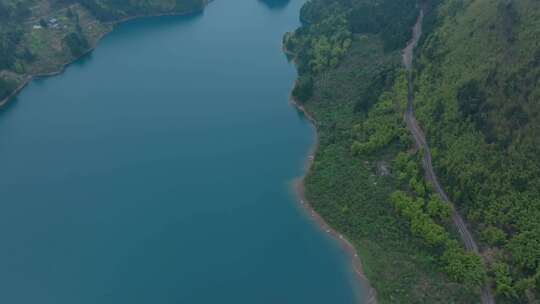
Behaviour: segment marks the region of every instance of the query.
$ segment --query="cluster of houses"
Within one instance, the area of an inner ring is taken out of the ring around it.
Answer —
[[[33,28],[34,29],[49,28],[56,29],[61,27],[62,26],[59,21],[59,20],[53,17],[51,17],[45,20],[43,19],[40,20],[39,24],[34,25]]]

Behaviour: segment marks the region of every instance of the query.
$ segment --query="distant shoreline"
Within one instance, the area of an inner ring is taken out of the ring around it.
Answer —
[[[306,213],[309,218],[314,221],[321,230],[336,240],[351,259],[351,264],[354,274],[360,285],[366,294],[360,299],[361,303],[372,304],[376,304],[376,290],[372,288],[363,270],[363,267],[357,251],[353,244],[341,234],[335,230],[326,222],[322,216],[318,214],[306,198],[305,193],[305,185],[304,180],[311,168],[313,163],[315,154],[319,147],[319,138],[316,121],[306,109],[293,98],[291,93],[290,99],[290,103],[307,118],[315,130],[315,142],[309,150],[305,163],[305,168],[304,175],[292,181],[292,188],[297,198],[299,204]]]
[[[112,26],[109,30],[103,32],[96,40],[95,44],[93,45],[79,56],[71,59],[67,62],[62,64],[59,68],[50,72],[26,75],[22,81],[11,94],[4,98],[0,102],[0,108],[4,107],[8,102],[22,91],[30,82],[32,80],[37,77],[49,77],[58,75],[63,73],[68,66],[90,53],[97,47],[99,43],[105,36],[113,31],[118,24],[137,19],[167,16],[183,16],[193,14],[204,11],[204,8],[213,0],[205,1],[204,6],[199,9],[183,12],[155,13],[157,14],[139,15],[129,16],[115,21],[103,23]]]

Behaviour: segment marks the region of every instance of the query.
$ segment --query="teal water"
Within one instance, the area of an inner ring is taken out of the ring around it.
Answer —
[[[190,16],[142,19],[123,24],[103,40],[92,54],[73,64],[61,75],[34,81],[0,113],[0,303],[18,304],[225,303],[354,303],[356,293],[348,259],[336,243],[319,230],[299,209],[289,188],[289,181],[302,174],[305,156],[314,139],[312,127],[288,104],[288,93],[295,77],[295,70],[282,53],[280,47],[282,34],[297,27],[301,1],[216,0],[203,13]]]

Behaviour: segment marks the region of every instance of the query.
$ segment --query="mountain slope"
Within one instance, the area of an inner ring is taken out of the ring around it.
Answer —
[[[502,301],[537,301],[540,271],[540,133],[540,2],[529,0],[518,1],[486,0],[465,1],[443,0],[432,13],[432,29],[420,48],[415,83],[417,116],[432,146],[434,156],[433,163],[451,197],[474,225],[473,229],[480,240],[483,253],[487,258],[498,296]]]
[[[425,183],[420,165],[420,152],[411,149],[412,140],[403,123],[403,114],[406,108],[408,91],[407,78],[400,61],[400,51],[411,37],[411,30],[419,11],[415,1],[351,1],[311,0],[302,11],[303,26],[294,33],[285,35],[284,43],[288,53],[294,57],[299,71],[299,79],[292,94],[315,119],[320,141],[313,165],[306,179],[306,196],[313,206],[332,226],[345,235],[356,246],[371,284],[376,289],[379,303],[473,303],[478,302],[480,289],[485,277],[484,267],[476,254],[466,252],[450,222],[451,211]],[[373,12],[377,13],[374,19],[360,20]]]
[[[451,279],[464,285],[470,291],[478,292],[484,281],[493,287],[499,302],[538,302],[540,298],[540,70],[540,2],[535,0],[431,0],[418,3],[428,10],[423,23],[425,34],[419,44],[413,69],[415,114],[432,149],[433,165],[442,185],[469,225],[485,263],[473,254],[464,252],[456,231],[448,222],[450,211],[435,196],[419,167],[422,155],[413,149],[402,120],[406,102],[406,88],[400,66],[379,59],[393,57],[410,37],[398,28],[410,31],[417,12],[416,1],[310,0],[303,10],[304,27],[285,37],[285,45],[295,56],[300,76],[292,95],[315,115],[321,140],[321,152],[316,155],[328,168],[315,165],[307,180],[307,195],[321,214],[357,243],[367,269],[381,267],[368,241],[360,241],[371,228],[354,224],[365,220],[382,230],[393,227],[413,236],[417,254],[426,253],[434,259],[434,267]],[[375,193],[353,196],[359,189],[342,189],[339,184],[368,168],[379,174],[381,165],[390,171],[382,170],[390,184],[379,179],[373,183],[395,194],[388,196],[376,196],[380,205],[394,208],[381,213],[395,218],[401,223],[399,228],[390,220],[385,227],[372,216],[368,219],[364,217]],[[395,280],[368,272],[368,276],[376,289],[383,290]],[[379,238],[380,245],[395,254],[401,251],[395,244]],[[377,38],[383,47],[376,51],[369,47]],[[395,293],[385,291],[382,300],[395,299]],[[416,302],[421,298],[409,293],[407,301]],[[370,61],[356,67],[352,62]],[[355,90],[343,90],[350,85],[356,85]],[[414,280],[402,286],[414,286]]]

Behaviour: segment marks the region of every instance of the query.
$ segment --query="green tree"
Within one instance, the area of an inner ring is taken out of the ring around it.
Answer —
[[[308,101],[311,97],[313,93],[313,80],[311,76],[309,75],[303,75],[299,77],[299,78],[295,85],[295,86],[292,92],[292,96],[297,100],[302,103]]]
[[[423,198],[426,194],[426,189],[423,179],[418,179],[417,176],[413,176],[409,182],[409,185],[410,187],[418,196]]]
[[[517,293],[513,286],[512,278],[511,278],[509,266],[502,262],[496,262],[491,266],[491,270],[495,279],[495,289],[497,294],[509,298],[513,298],[513,299],[517,298]]]
[[[447,222],[450,220],[452,213],[452,206],[444,201],[437,195],[431,195],[426,207],[428,214],[433,218],[435,218],[445,222]]]
[[[506,234],[502,229],[492,226],[488,226],[481,231],[481,239],[488,244],[492,246],[497,246],[504,245],[506,241]]]
[[[476,254],[472,252],[466,252],[454,241],[450,241],[447,245],[447,247],[442,256],[441,259],[444,264],[443,270],[453,279],[464,284],[470,288],[474,288],[480,286],[485,282],[486,276],[485,269],[480,257]]]
[[[89,46],[88,42],[84,36],[75,32],[72,32],[65,37],[64,40],[66,44],[69,48],[71,52],[74,57],[78,57],[82,55],[84,52],[88,50]]]
[[[511,239],[507,247],[510,251],[515,262],[520,266],[526,269],[532,270],[536,270],[539,266],[540,258],[540,228],[535,228],[537,229],[525,231],[520,233]]]

